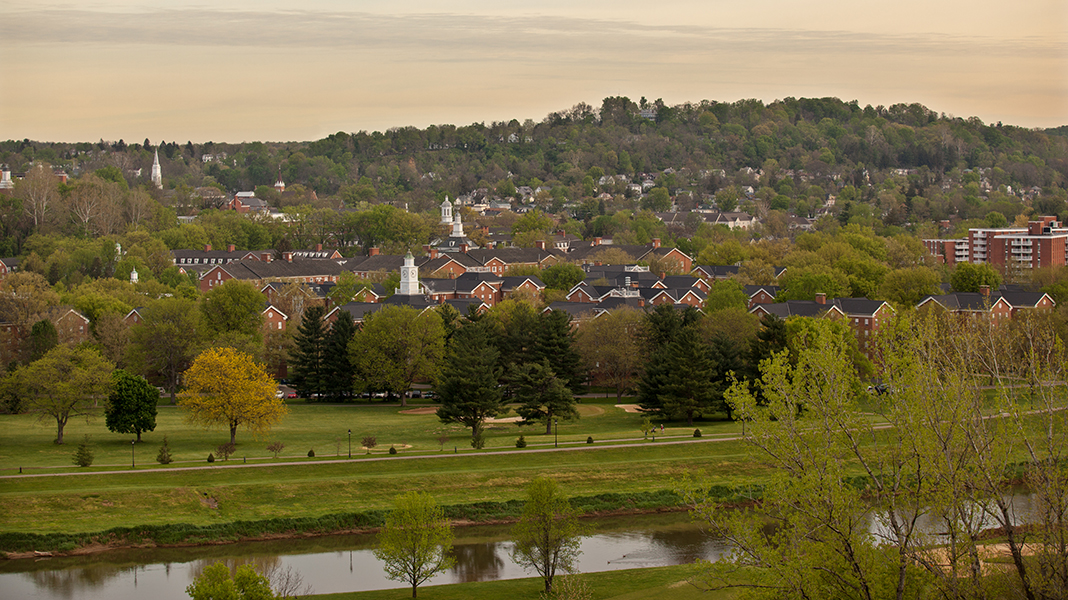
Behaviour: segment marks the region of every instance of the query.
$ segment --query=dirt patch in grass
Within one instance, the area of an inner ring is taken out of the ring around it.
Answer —
[[[599,416],[605,413],[605,409],[599,406],[589,405],[580,405],[576,407],[581,417]]]
[[[424,415],[433,414],[437,412],[437,407],[417,407],[419,408],[414,408],[400,411],[400,414],[411,415]]]
[[[637,404],[618,404],[614,407],[623,409],[626,413],[641,413],[646,412]]]

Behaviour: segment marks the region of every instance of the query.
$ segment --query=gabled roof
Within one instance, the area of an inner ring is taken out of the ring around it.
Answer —
[[[547,307],[541,312],[560,311],[568,313],[573,319],[578,320],[593,316],[596,307],[589,303],[567,302],[554,302]]]
[[[700,283],[700,279],[694,276],[688,275],[672,275],[663,278],[661,281],[669,288],[676,289],[688,289],[693,287]]]
[[[562,252],[554,249],[525,248],[508,247],[504,248],[484,249],[473,249],[468,251],[468,255],[483,265],[487,264],[495,257],[505,264],[539,264],[548,258],[565,256]]]
[[[738,274],[739,270],[739,266],[735,265],[702,265],[693,267],[693,271],[699,272],[706,278],[725,279]]]
[[[534,276],[507,276],[500,279],[501,281],[500,290],[507,292],[516,289],[528,282],[533,285],[536,289],[541,290],[547,286],[538,277]]]
[[[768,294],[773,297],[777,296],[781,286],[773,285],[745,285],[743,288],[744,292],[751,298],[758,294],[760,291],[764,291]]]
[[[1016,308],[1034,308],[1038,307],[1044,298],[1048,298],[1050,306],[1055,306],[1055,301],[1048,294],[1041,292],[1013,291],[1002,291],[1000,294],[1003,299],[1008,302],[1011,307]]]
[[[842,310],[832,303],[822,304],[813,301],[789,300],[783,303],[761,304],[756,305],[748,312],[752,313],[763,312],[774,315],[784,319],[791,316],[817,317],[822,315],[831,310],[842,314]]]
[[[890,307],[885,301],[873,300],[865,298],[837,298],[830,301],[836,306],[840,308],[843,313],[848,316],[852,316],[873,317],[883,306]]]

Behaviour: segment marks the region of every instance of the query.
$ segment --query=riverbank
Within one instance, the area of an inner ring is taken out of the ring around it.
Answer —
[[[183,524],[116,527],[104,531],[81,534],[62,534],[0,533],[0,555],[8,559],[36,558],[45,553],[51,556],[76,556],[127,548],[181,547],[216,545],[240,542],[301,538],[354,533],[374,533],[383,523],[387,510],[372,510],[359,512],[328,515],[317,518],[292,518],[243,521],[205,526]],[[681,498],[671,490],[627,494],[619,493],[572,498],[572,504],[583,518],[644,514],[687,510],[680,504]],[[514,523],[522,512],[523,503],[520,499],[501,502],[483,502],[442,507],[455,527]],[[752,491],[723,488],[716,495],[726,502],[746,500],[744,494]]]

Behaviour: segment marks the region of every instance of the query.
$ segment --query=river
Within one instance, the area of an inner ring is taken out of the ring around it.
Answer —
[[[190,548],[134,549],[111,551],[90,556],[0,561],[0,599],[85,600],[104,598],[111,600],[188,600],[185,589],[204,567],[220,560],[232,565],[250,563],[262,568],[292,568],[316,594],[407,587],[402,583],[385,579],[381,563],[373,556],[374,535],[342,535],[306,539],[254,542]],[[594,531],[582,539],[578,571],[593,572],[691,563],[699,558],[716,560],[726,548],[721,542],[691,522],[687,513],[600,518],[589,523]],[[509,558],[512,546],[508,539],[509,526],[481,526],[457,529],[454,547],[458,565],[446,573],[440,574],[425,585],[520,578],[537,575],[519,567]]]

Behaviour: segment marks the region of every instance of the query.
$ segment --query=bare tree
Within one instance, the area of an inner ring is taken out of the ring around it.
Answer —
[[[54,205],[59,200],[58,187],[58,182],[50,165],[46,164],[38,164],[31,168],[24,178],[16,183],[15,195],[23,201],[23,209],[32,220],[35,228],[39,228],[45,221]]]

